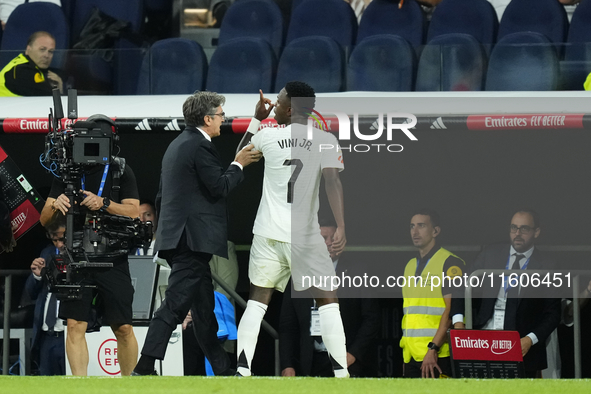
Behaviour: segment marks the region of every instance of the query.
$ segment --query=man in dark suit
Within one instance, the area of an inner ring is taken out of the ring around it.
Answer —
[[[284,291],[279,330],[282,376],[315,376],[330,377],[334,376],[332,365],[320,334],[312,335],[311,330],[311,322],[314,311],[318,312],[318,308],[311,292],[308,298],[292,298],[292,291]],[[347,367],[351,377],[375,376],[376,372],[371,370],[371,351],[377,337],[379,326],[379,309],[376,300],[368,298],[341,298],[337,290],[346,340],[347,356]],[[337,276],[345,275],[354,276],[354,265],[347,262],[342,255],[331,254],[331,258],[336,265]],[[321,233],[330,252],[336,226],[335,221],[321,223]]]
[[[31,265],[32,273],[26,281],[25,288],[31,299],[36,301],[34,313],[32,348],[33,352],[39,355],[39,375],[65,375],[65,358],[64,325],[62,320],[57,318],[57,313],[59,306],[56,296],[49,292],[48,286],[42,277],[42,270],[50,261],[53,255],[59,254],[64,248],[66,224],[65,218],[60,212],[46,227],[48,237],[53,243],[42,250],[40,257],[34,259]]]
[[[237,153],[235,161],[225,170],[222,166],[220,157],[210,138],[220,136],[220,127],[225,115],[222,109],[226,97],[213,92],[196,92],[185,101],[183,108],[186,128],[169,146],[163,158],[160,188],[156,202],[159,218],[155,247],[160,257],[166,259],[171,268],[165,299],[150,324],[141,357],[132,375],[146,375],[153,374],[155,359],[163,360],[171,333],[182,322],[190,309],[192,314],[194,330],[200,346],[211,364],[215,375],[233,375],[235,371],[231,370],[229,358],[217,339],[218,327],[214,313],[214,293],[209,262],[213,254],[227,258],[227,232],[226,197],[243,179],[243,167],[261,159],[260,152],[252,150],[252,144]]]
[[[478,329],[513,330],[519,331],[526,377],[538,377],[541,370],[547,367],[546,348],[546,339],[559,324],[561,310],[559,298],[532,298],[532,287],[512,287],[507,283],[503,284],[496,274],[493,288],[486,288],[482,298],[473,299],[473,328]],[[483,269],[551,269],[552,267],[544,253],[534,248],[534,243],[540,234],[538,215],[535,211],[527,209],[516,212],[511,220],[510,231],[510,245],[500,244],[490,246],[480,253],[473,265],[472,271]],[[463,298],[453,298],[451,310],[452,320],[455,329],[465,328],[463,318],[465,302]]]

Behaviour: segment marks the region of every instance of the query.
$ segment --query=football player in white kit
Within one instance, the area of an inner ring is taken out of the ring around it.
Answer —
[[[310,139],[307,130],[308,110],[314,107],[315,93],[310,86],[302,82],[290,82],[280,91],[274,104],[260,92],[260,98],[247,132],[239,145],[238,150],[252,142],[257,150],[262,152],[265,159],[263,191],[253,230],[254,235],[249,264],[250,294],[246,309],[238,326],[237,361],[237,376],[251,376],[250,369],[262,321],[274,290],[283,292],[291,275],[295,290],[300,291],[311,287],[319,309],[311,314],[312,328],[317,327],[330,356],[335,377],[348,377],[345,336],[335,290],[303,278],[324,278],[335,275],[333,265],[320,231],[317,214],[319,205],[319,188],[321,177],[324,176],[327,195],[337,226],[331,252],[340,254],[346,245],[343,193],[339,173],[344,167],[336,136],[315,128]],[[259,131],[260,122],[267,118],[274,107],[278,128],[264,128]],[[305,98],[305,105],[299,109],[291,106],[293,97]],[[319,149],[330,145],[334,149]]]

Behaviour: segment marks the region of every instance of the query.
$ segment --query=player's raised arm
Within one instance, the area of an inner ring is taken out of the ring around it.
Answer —
[[[260,96],[259,100],[255,107],[255,113],[250,123],[248,128],[239,144],[237,148],[237,153],[250,143],[251,138],[257,133],[261,121],[267,118],[270,114],[275,105],[274,105],[270,99],[266,98],[261,90],[259,90]]]

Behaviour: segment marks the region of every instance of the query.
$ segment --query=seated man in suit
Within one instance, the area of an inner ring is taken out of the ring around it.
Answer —
[[[284,291],[279,330],[280,357],[282,376],[313,376],[330,377],[334,376],[331,362],[319,331],[314,334],[312,324],[312,316],[318,313],[318,307],[311,294],[306,298],[292,298],[292,291]],[[372,345],[377,337],[379,326],[379,309],[376,300],[368,298],[340,298],[341,292],[337,292],[346,339],[347,359],[347,367],[351,377],[375,376],[375,372],[370,370]],[[330,252],[336,228],[335,220],[326,220],[320,219],[320,226],[321,233]],[[349,276],[353,275],[352,266],[342,255],[337,256],[333,251],[330,255],[334,264],[337,275],[345,274]]]
[[[526,377],[539,377],[539,372],[547,367],[546,348],[546,339],[559,324],[561,312],[560,298],[527,298],[531,295],[532,288],[510,287],[495,276],[495,287],[484,290],[484,298],[473,300],[473,325],[475,329],[514,330],[519,331]],[[472,267],[471,272],[482,269],[551,269],[552,267],[544,253],[535,248],[534,244],[540,233],[538,214],[529,208],[515,212],[510,225],[510,244],[498,244],[489,246],[479,254]],[[460,297],[453,297],[451,310],[452,322],[456,329],[465,328],[463,317],[465,309],[464,299]]]
[[[60,253],[64,247],[66,223],[65,217],[60,211],[54,218],[51,223],[46,226],[47,236],[53,243],[42,250],[41,256],[33,260],[31,267],[32,273],[27,280],[25,287],[31,299],[36,300],[33,325],[33,333],[32,350],[39,353],[39,375],[65,375],[65,360],[64,327],[63,320],[57,318],[59,307],[59,302],[54,294],[49,291],[47,283],[42,279],[42,269],[48,265],[53,255]]]

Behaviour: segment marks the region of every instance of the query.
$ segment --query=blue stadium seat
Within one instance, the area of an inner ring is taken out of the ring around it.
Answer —
[[[292,13],[286,40],[286,45],[299,38],[310,36],[321,36],[330,37],[344,48],[349,47],[354,44],[357,33],[357,20],[353,11],[350,5],[342,0],[306,0],[301,3]]]
[[[559,44],[565,42],[567,37],[568,27],[568,20],[564,6],[556,0],[512,0],[508,5],[503,14],[499,27],[497,41],[510,34],[518,32],[535,32],[545,35],[552,43]]]
[[[568,37],[567,44],[565,48],[565,61],[561,63],[561,73],[562,79],[561,88],[571,90],[581,90],[584,82],[587,76],[591,71],[591,0],[585,0],[578,5],[572,17]]]
[[[61,5],[62,9],[67,21],[68,21],[68,26],[71,26],[71,20],[73,16],[73,12],[74,4],[76,0],[61,0]]]
[[[429,26],[427,38],[427,43],[440,35],[452,33],[460,33],[472,35],[476,40],[490,49],[496,40],[498,29],[498,20],[496,12],[490,2],[486,0],[445,0],[438,5],[433,13]]]
[[[234,38],[249,37],[259,38],[268,42],[278,57],[283,43],[283,21],[281,12],[278,6],[271,0],[241,0],[232,4],[224,16],[220,30],[218,45],[221,45]]]
[[[486,91],[547,91],[556,90],[558,83],[558,59],[555,47],[543,34],[531,32],[518,32],[506,36],[497,43],[491,54],[487,73],[486,86]]]
[[[275,90],[279,91],[284,87],[287,82],[295,80],[303,81],[311,85],[316,92],[337,92],[343,90],[343,75],[344,71],[342,50],[338,44],[332,39],[328,37],[316,36],[298,38],[285,47],[279,62],[275,86]]]
[[[438,36],[429,42],[422,51],[418,66],[416,87],[416,91],[479,91],[483,89],[485,65],[485,58],[482,46],[472,35],[451,33]]]
[[[401,36],[411,43],[415,47],[422,45],[424,41],[426,23],[424,15],[418,3],[414,0],[405,0],[401,9],[399,9],[398,2],[389,0],[373,0],[367,7],[362,15],[357,38],[357,42],[361,42],[367,37],[379,34],[389,34]]]
[[[218,46],[210,61],[209,69],[206,86],[207,90],[223,93],[257,93],[260,88],[265,92],[272,92],[275,70],[275,58],[273,50],[267,42],[260,39],[247,37],[248,38],[237,38],[229,41],[222,45]]]
[[[352,91],[411,91],[413,87],[415,59],[414,51],[410,44],[402,37],[384,34],[371,36],[358,43],[351,54],[347,69],[347,90]]]
[[[572,18],[569,30],[567,43],[591,43],[591,2],[587,0],[580,2],[576,8]]]
[[[54,56],[51,66],[60,69],[64,68],[66,56],[65,50],[69,49],[69,31],[65,16],[61,8],[55,4],[43,2],[35,2],[18,5],[11,14],[7,22],[2,37],[0,48],[3,51],[11,51],[0,53],[0,69],[4,67],[9,61],[25,50],[30,35],[38,31],[46,31],[52,34],[56,40],[56,47],[57,51]]]
[[[172,2],[169,0],[144,0],[144,5],[145,9],[152,11],[155,11],[170,12],[172,7]]]
[[[205,80],[207,76],[207,59],[200,45],[194,41],[182,38],[173,38],[158,41],[154,43],[144,58],[139,77],[137,94],[190,94],[197,90],[203,90]]]

